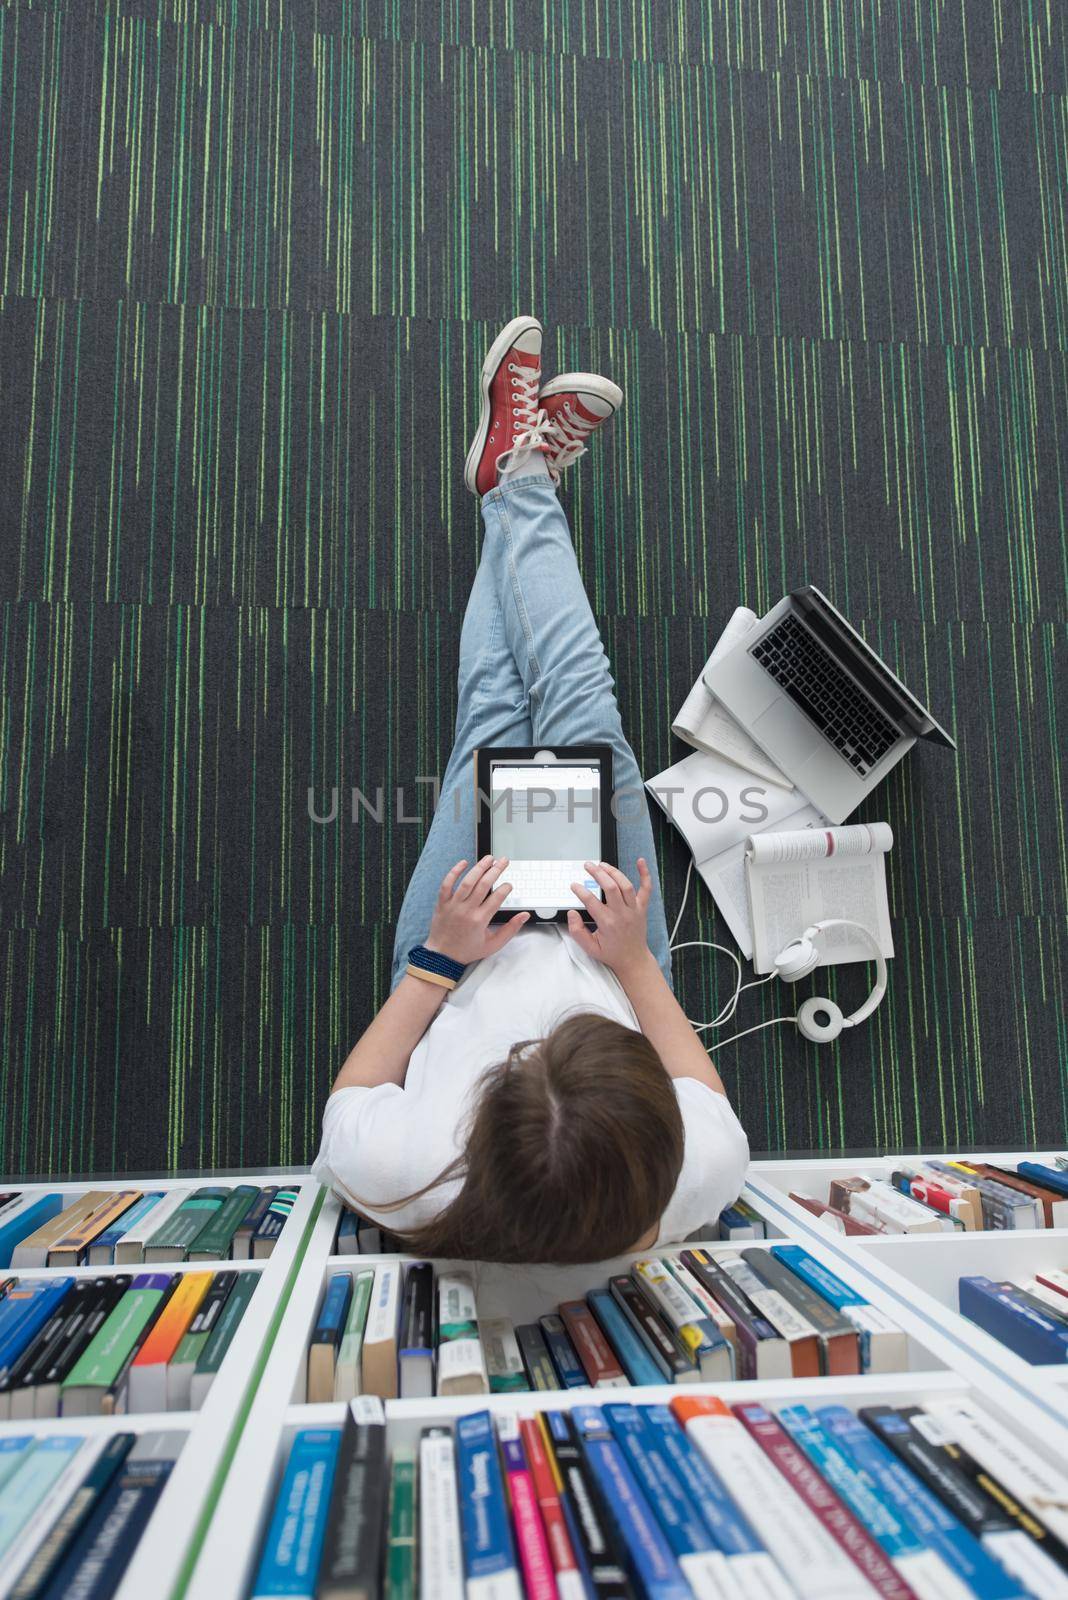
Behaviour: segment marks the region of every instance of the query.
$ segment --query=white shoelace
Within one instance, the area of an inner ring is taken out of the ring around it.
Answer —
[[[537,405],[540,371],[536,368],[528,368],[510,361],[508,368],[510,379],[512,416],[523,427],[516,435],[513,445],[499,456],[497,464],[498,475],[507,470],[513,470],[524,452],[539,450],[545,453],[549,445],[552,426],[546,412]]]
[[[556,482],[561,472],[586,453],[585,437],[598,425],[594,422],[589,421],[571,410],[569,403],[565,403],[550,426],[553,434],[561,441],[560,446],[550,454],[550,469]]]

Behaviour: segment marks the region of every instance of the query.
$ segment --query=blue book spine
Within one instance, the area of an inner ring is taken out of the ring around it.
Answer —
[[[282,1600],[314,1594],[341,1434],[339,1429],[307,1429],[296,1432],[279,1492],[274,1507],[253,1591],[254,1600]]]
[[[1059,1194],[1068,1197],[1068,1172],[1031,1162],[1020,1162],[1017,1167],[1017,1172],[1020,1177],[1039,1186],[1053,1190]]]
[[[105,1249],[109,1251],[109,1258],[113,1258],[115,1246],[135,1223],[139,1223],[144,1217],[163,1197],[163,1192],[146,1193],[128,1209],[117,1222],[107,1229],[94,1240],[90,1248],[94,1251]]]
[[[665,1460],[656,1431],[646,1427],[643,1410],[631,1404],[605,1404],[603,1411],[611,1432],[628,1458],[629,1464],[675,1555],[682,1562],[682,1557],[715,1549],[714,1543]]]
[[[339,1336],[342,1330],[353,1290],[353,1278],[349,1272],[341,1272],[331,1276],[315,1330],[316,1337],[322,1337],[323,1333]]]
[[[845,1307],[868,1304],[864,1298],[800,1246],[792,1245],[770,1245],[770,1253],[806,1284],[825,1299],[836,1309],[841,1310]]]
[[[728,1490],[724,1481],[692,1443],[684,1429],[680,1427],[668,1406],[653,1405],[642,1408],[646,1423],[660,1435],[661,1448],[701,1515],[715,1544],[729,1556],[764,1553],[766,1548]]]
[[[663,1382],[663,1375],[607,1289],[587,1294],[587,1302],[614,1350],[630,1381],[636,1385],[658,1384]]]
[[[979,1600],[1026,1600],[1027,1591],[980,1544],[932,1491],[928,1489],[856,1415],[843,1405],[817,1408],[816,1419],[860,1471],[866,1473],[920,1541],[938,1553],[952,1570],[969,1585]]]
[[[1068,1360],[1068,1330],[1052,1316],[1047,1317],[1030,1304],[1016,1298],[1010,1288],[983,1277],[961,1277],[958,1287],[960,1312],[1011,1349],[1024,1360],[1032,1364],[1063,1363]]]
[[[10,1268],[12,1252],[18,1244],[59,1213],[63,1207],[66,1196],[58,1193],[44,1196],[5,1224],[0,1224],[0,1270]]]
[[[778,1420],[826,1480],[893,1561],[921,1553],[926,1547],[873,1487],[865,1476],[833,1441],[807,1406],[797,1405],[778,1410]]]
[[[627,1553],[635,1580],[646,1600],[691,1600],[692,1591],[675,1557],[604,1418],[600,1407],[580,1406],[573,1410],[572,1415],[584,1452]]]
[[[81,1600],[108,1600],[114,1595],[175,1463],[171,1460],[147,1460],[125,1465],[103,1492],[38,1600],[69,1600],[73,1593]]]
[[[482,1589],[500,1594],[502,1580],[513,1582],[518,1596],[518,1571],[511,1537],[509,1515],[493,1423],[488,1410],[458,1419],[455,1430],[457,1461],[457,1486],[461,1517],[461,1529],[468,1598],[473,1600]]]
[[[28,1345],[52,1315],[73,1284],[72,1277],[48,1280],[33,1280],[9,1292],[6,1300],[10,1303],[23,1305],[23,1312],[7,1326],[0,1337],[0,1381],[4,1377]]]
[[[589,1387],[589,1379],[577,1356],[562,1320],[558,1315],[550,1314],[541,1317],[540,1324],[553,1363],[556,1368],[561,1382],[566,1388]]]

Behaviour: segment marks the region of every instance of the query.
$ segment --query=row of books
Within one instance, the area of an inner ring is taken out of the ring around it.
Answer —
[[[403,1253],[403,1246],[393,1235],[379,1225],[372,1223],[346,1208],[341,1214],[333,1248],[335,1255],[374,1255]],[[751,1204],[740,1198],[730,1207],[725,1209],[708,1231],[708,1237],[729,1242],[744,1239],[762,1239],[766,1237],[766,1222]]]
[[[1020,1283],[993,1280],[980,1276],[961,1277],[958,1286],[959,1306],[961,1313],[998,1339],[1030,1364],[1065,1364],[1068,1360],[1068,1271],[1053,1267],[1037,1269],[1033,1276]]]
[[[257,1270],[154,1273],[5,1280],[0,1284],[0,1420],[199,1409],[220,1367],[259,1280]]]
[[[0,1195],[0,1270],[177,1262],[185,1260],[262,1259],[269,1257],[297,1198],[298,1190],[242,1184],[232,1187],[174,1188],[162,1191],[102,1190],[77,1193],[8,1192]]]
[[[1068,1593],[1068,1480],[969,1399],[938,1399],[920,1406],[789,1405],[774,1413],[761,1404],[679,1396],[667,1406],[611,1402],[515,1418],[481,1411],[423,1430],[417,1444],[388,1445],[387,1428],[369,1399],[352,1401],[342,1429],[300,1429],[290,1447],[254,1582],[254,1600],[300,1595],[326,1600],[383,1595],[390,1600],[620,1600],[637,1595],[649,1600],[791,1600],[969,1600],[1056,1600]]]
[[[972,1159],[951,1161],[923,1157],[923,1161],[898,1163],[887,1179],[860,1174],[831,1180],[827,1200],[791,1190],[791,1198],[834,1230],[851,1235],[956,1231],[1036,1229],[1068,1226],[1068,1158],[1057,1158],[1054,1166],[1023,1160],[1013,1170]]]
[[[179,1432],[124,1432],[92,1435],[5,1435],[0,1440],[0,1581],[3,1594],[11,1600],[107,1600],[116,1591],[184,1443],[185,1435]]]
[[[404,1398],[549,1389],[903,1371],[907,1363],[907,1340],[895,1322],[797,1244],[716,1252],[694,1247],[676,1256],[643,1259],[584,1298],[563,1303],[535,1322],[514,1327],[506,1320],[480,1318],[471,1276],[455,1270],[435,1276],[431,1262],[387,1262],[330,1274],[307,1355],[308,1401],[347,1400],[359,1394]]]

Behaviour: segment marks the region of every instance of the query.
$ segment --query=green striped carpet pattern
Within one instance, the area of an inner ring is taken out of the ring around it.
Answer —
[[[799,582],[818,582],[956,733],[960,751],[916,750],[862,812],[894,825],[890,888],[897,951],[888,999],[871,1024],[827,1049],[771,1029],[718,1057],[755,1149],[1064,1143],[1068,1138],[1068,942],[1064,784],[1068,479],[1068,13],[1050,0],[58,0],[0,0],[0,1166],[13,1172],[297,1162],[310,1158],[331,1074],[385,993],[393,923],[426,826],[429,777],[448,757],[460,619],[481,543],[478,511],[461,480],[483,350],[505,319],[532,310],[546,323],[546,370],[599,369],[622,383],[626,408],[563,489],[586,581],[615,667],[623,716],[647,775],[681,755],[669,723],[734,605],[765,608]],[[694,953],[679,960],[678,989],[692,1016],[707,1016],[731,991],[729,962]],[[686,848],[656,822],[668,907],[679,904]],[[725,936],[703,888],[684,925],[689,938]],[[772,986],[749,997],[744,1023],[779,1014],[790,994]],[[855,969],[825,979],[846,1003],[867,992]]]

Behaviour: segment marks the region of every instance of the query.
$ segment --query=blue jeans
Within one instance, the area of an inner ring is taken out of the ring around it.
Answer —
[[[434,818],[399,913],[391,979],[394,988],[405,970],[408,950],[425,940],[443,877],[458,860],[475,858],[474,753],[479,747],[597,743],[612,746],[619,865],[637,883],[636,858],[645,857],[654,881],[648,916],[648,943],[670,985],[671,969],[667,930],[648,809],[636,759],[622,729],[607,657],[582,583],[564,511],[547,476],[523,476],[494,489],[481,499],[486,538],[464,617],[460,643],[456,732]]]

